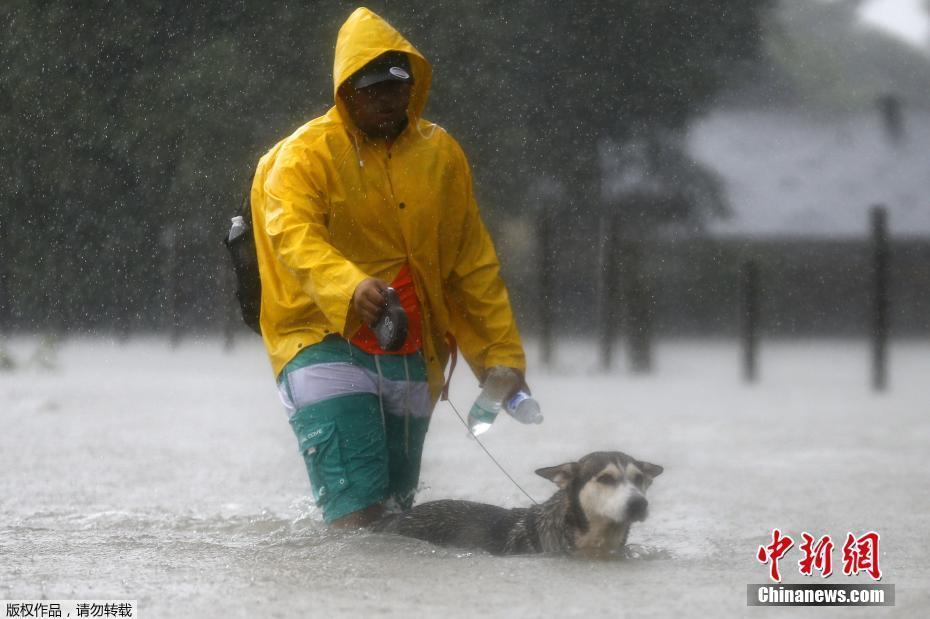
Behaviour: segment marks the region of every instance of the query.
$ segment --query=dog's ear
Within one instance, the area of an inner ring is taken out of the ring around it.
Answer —
[[[561,489],[566,489],[570,484],[577,474],[579,466],[575,461],[561,465],[537,469],[535,473],[553,482]]]
[[[643,473],[651,478],[654,478],[661,474],[664,470],[663,466],[642,461],[638,461],[638,466]]]

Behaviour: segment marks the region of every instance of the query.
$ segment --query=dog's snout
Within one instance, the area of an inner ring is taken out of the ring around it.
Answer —
[[[627,504],[627,513],[630,520],[637,521],[641,521],[646,518],[648,511],[648,501],[643,495],[638,495],[630,498]]]

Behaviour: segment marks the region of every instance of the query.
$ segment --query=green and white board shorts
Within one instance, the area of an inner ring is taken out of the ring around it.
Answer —
[[[405,355],[370,355],[338,336],[330,335],[321,342],[303,350],[286,365],[279,378],[278,387],[309,476],[315,501],[322,510],[325,522],[329,522],[377,503],[385,503],[389,508],[410,509],[418,483],[423,445],[432,409],[427,382],[426,365],[421,352]]]

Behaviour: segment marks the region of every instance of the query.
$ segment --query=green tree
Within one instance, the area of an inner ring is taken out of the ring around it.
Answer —
[[[180,5],[149,0],[90,0],[86,2],[9,0],[0,6],[0,102],[8,112],[0,116],[2,198],[0,220],[5,225],[10,289],[14,290],[13,319],[18,325],[132,329],[159,326],[163,315],[164,230],[173,225],[178,244],[182,311],[186,325],[209,325],[227,299],[220,295],[221,238],[229,215],[237,208],[259,156],[274,142],[332,105],[331,64],[337,30],[356,3],[325,1],[289,5],[248,1]],[[468,3],[383,0],[370,5],[406,34],[435,64],[435,81],[428,113],[462,141],[473,162],[481,204],[487,211],[521,213],[533,207],[532,185],[556,183],[564,188],[564,236],[584,244],[602,199],[599,149],[606,138],[618,147],[642,136],[666,136],[682,129],[716,93],[732,66],[754,56],[758,48],[760,14],[771,0],[624,0],[590,3],[513,1]],[[704,177],[679,155],[668,151],[667,183]],[[655,152],[667,152],[668,140],[648,138]],[[690,217],[694,209],[686,208],[673,217]]]

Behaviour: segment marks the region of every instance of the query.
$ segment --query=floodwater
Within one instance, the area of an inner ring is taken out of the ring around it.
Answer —
[[[546,371],[533,361],[528,376],[547,418],[541,426],[523,426],[503,418],[482,439],[503,465],[539,501],[555,488],[531,472],[600,449],[617,449],[667,467],[650,490],[651,518],[633,528],[627,552],[614,559],[597,561],[562,555],[501,558],[384,535],[327,532],[309,498],[309,486],[259,342],[244,335],[230,352],[217,340],[189,340],[174,348],[160,340],[66,339],[50,350],[28,337],[5,343],[19,367],[0,375],[0,599],[135,599],[142,617],[469,616],[523,617],[795,616],[798,610],[746,608],[746,584],[767,582],[768,569],[754,557],[776,526],[798,540],[802,531],[831,536],[837,544],[834,575],[826,580],[799,575],[797,546],[780,563],[785,582],[871,583],[869,575],[844,576],[839,548],[847,532],[879,531],[882,583],[896,585],[895,608],[811,608],[816,616],[926,616],[930,608],[930,497],[930,390],[930,343],[896,342],[891,347],[891,389],[883,395],[870,392],[865,342],[763,343],[759,383],[749,387],[739,380],[738,351],[733,342],[700,340],[659,343],[656,374],[636,377],[621,368],[606,374],[596,370],[594,345],[579,343],[559,347],[555,367]],[[448,404],[438,405],[427,442],[419,500],[463,498],[520,507],[528,502],[472,441]],[[452,401],[464,413],[478,390],[463,363],[453,380]]]

